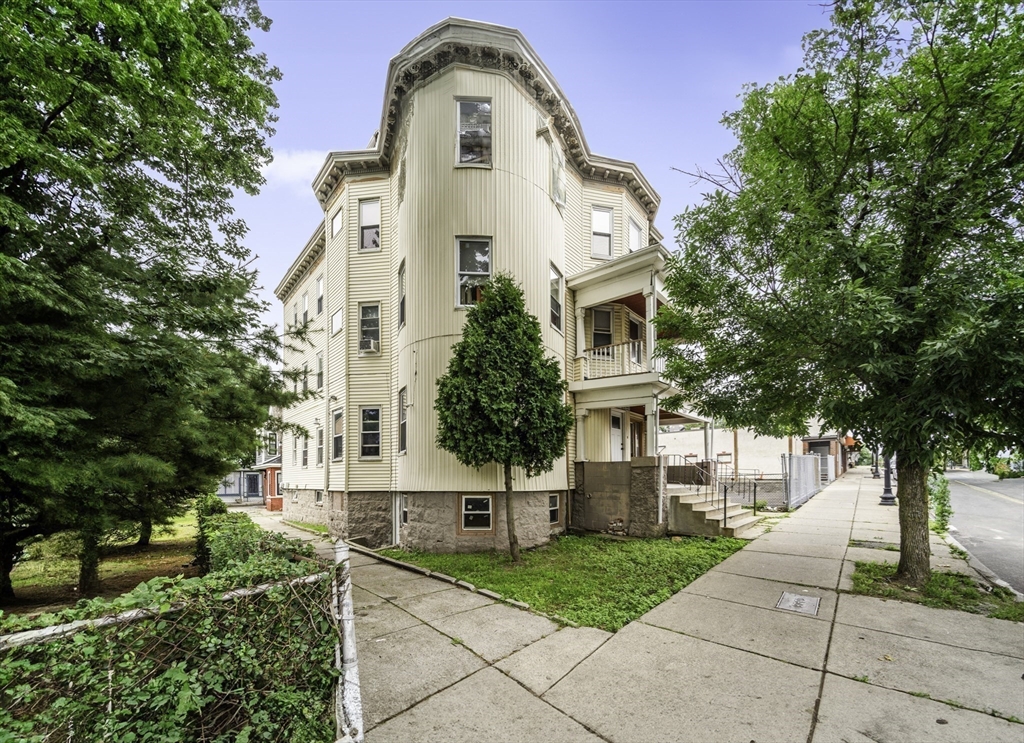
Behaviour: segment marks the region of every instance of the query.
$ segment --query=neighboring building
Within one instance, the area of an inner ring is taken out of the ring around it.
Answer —
[[[282,473],[285,517],[329,524],[331,533],[363,538],[373,546],[395,543],[436,551],[507,549],[501,467],[467,468],[436,446],[435,389],[461,333],[466,309],[479,300],[479,287],[497,272],[508,272],[524,289],[527,308],[541,320],[544,347],[564,368],[577,421],[564,455],[550,472],[531,479],[516,471],[518,536],[524,548],[541,544],[565,529],[585,463],[631,461],[638,470],[656,464],[659,425],[702,421],[684,411],[662,410],[659,400],[675,393],[651,353],[656,335],[649,320],[666,300],[663,283],[667,254],[653,223],[660,198],[634,164],[591,154],[576,115],[552,76],[518,30],[451,18],[425,31],[390,61],[380,128],[365,150],[330,152],[312,187],[325,215],[277,288],[288,328],[308,323],[308,345],[285,351],[285,365],[305,372],[294,386],[317,394],[285,411],[285,422],[303,425],[309,436],[284,435]],[[633,474],[655,497],[644,533],[665,533],[665,489],[651,476]]]
[[[281,481],[280,477],[281,465],[281,434],[270,430],[263,430],[260,435],[261,445],[256,452],[252,465],[240,468],[228,474],[218,486],[217,495],[224,499],[244,503],[262,501],[269,510],[281,510]],[[273,415],[280,416],[280,410],[275,408],[271,411]]]

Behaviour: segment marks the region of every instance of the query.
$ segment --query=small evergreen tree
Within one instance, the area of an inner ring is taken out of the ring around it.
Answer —
[[[509,276],[499,274],[483,288],[481,301],[468,311],[461,341],[454,345],[447,373],[439,379],[435,408],[438,414],[437,446],[455,455],[461,464],[478,468],[493,462],[503,465],[508,536],[511,556],[517,564],[521,560],[514,522],[512,466],[522,467],[529,478],[551,470],[556,457],[563,455],[573,420],[570,406],[565,403],[566,384],[557,360],[544,355],[538,318],[526,311],[523,293]]]

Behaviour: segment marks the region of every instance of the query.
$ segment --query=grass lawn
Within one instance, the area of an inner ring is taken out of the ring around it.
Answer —
[[[527,603],[539,611],[560,616],[577,624],[615,631],[659,604],[743,546],[744,540],[691,538],[651,540],[615,540],[594,536],[563,536],[543,547],[523,552],[523,566],[515,567],[506,553],[441,554],[392,550],[381,551],[385,555],[455,577],[509,598]]]
[[[997,587],[992,592],[982,591],[969,577],[956,573],[946,573],[933,571],[927,584],[919,590],[905,588],[891,581],[898,566],[894,564],[868,562],[857,562],[852,578],[854,586],[853,593],[912,602],[935,608],[954,609],[1024,623],[1024,602],[1015,601],[1013,594],[1005,589]]]
[[[323,534],[328,534],[328,527],[323,524],[312,523],[299,521],[287,520],[282,519],[282,523]]]
[[[155,527],[149,547],[140,548],[131,543],[117,544],[105,550],[100,562],[101,596],[113,597],[130,590],[142,582],[158,576],[198,575],[197,569],[191,565],[196,533],[195,515],[191,511],[165,527]],[[27,613],[73,605],[80,597],[77,592],[78,560],[72,555],[73,545],[66,534],[59,534],[31,545],[26,551],[25,557],[12,572],[12,583],[17,598],[0,606],[9,613]]]

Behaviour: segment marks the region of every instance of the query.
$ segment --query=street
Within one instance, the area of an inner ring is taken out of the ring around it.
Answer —
[[[975,557],[1018,591],[1024,592],[1024,479],[1008,479],[1000,481],[994,476],[982,471],[950,470],[945,473],[949,480],[953,513],[950,523],[950,533]]]

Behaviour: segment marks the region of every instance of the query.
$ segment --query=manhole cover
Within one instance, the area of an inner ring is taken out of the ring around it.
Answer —
[[[812,615],[817,615],[820,599],[820,597],[807,596],[788,592],[783,592],[776,608]]]

